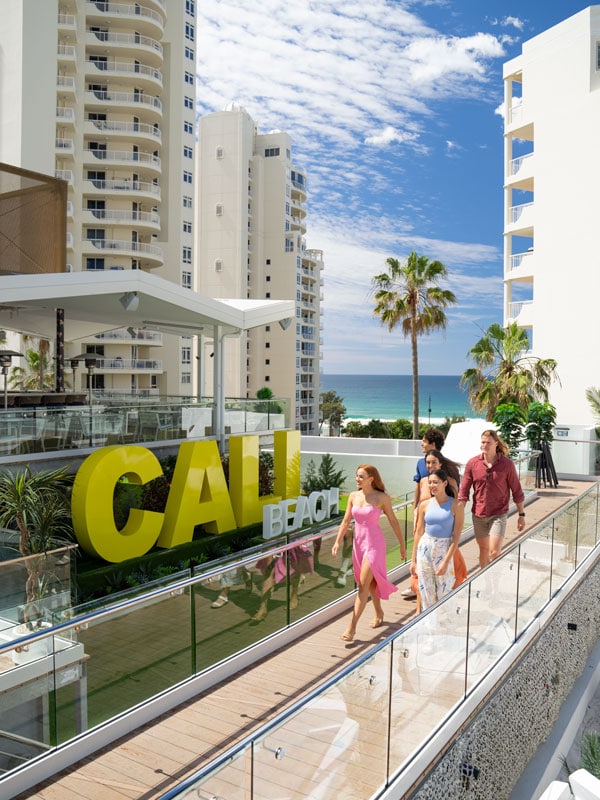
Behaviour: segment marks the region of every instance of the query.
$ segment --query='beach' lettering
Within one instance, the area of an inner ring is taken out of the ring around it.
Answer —
[[[299,496],[294,499],[283,500],[276,504],[268,504],[263,507],[263,538],[268,539],[281,535],[324,520],[338,513],[339,503],[339,488],[331,488],[326,490],[312,492],[309,496]]]

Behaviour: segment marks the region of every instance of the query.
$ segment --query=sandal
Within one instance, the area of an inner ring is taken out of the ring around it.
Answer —
[[[222,595],[219,595],[217,599],[211,604],[211,608],[219,608],[224,606],[224,605],[228,603],[228,598]]]
[[[383,623],[384,619],[382,615],[381,617],[375,617],[370,623],[370,627],[374,629],[380,627]]]
[[[343,641],[348,642],[352,642],[355,634],[349,630],[348,630],[341,634],[340,639]]]

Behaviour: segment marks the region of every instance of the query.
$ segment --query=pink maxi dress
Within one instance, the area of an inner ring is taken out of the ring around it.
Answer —
[[[352,515],[355,522],[353,546],[353,569],[356,582],[359,583],[361,568],[364,560],[367,559],[376,582],[376,595],[382,599],[388,599],[391,594],[397,591],[397,587],[387,579],[386,556],[386,542],[378,520],[383,512],[380,508],[370,505],[352,507]]]

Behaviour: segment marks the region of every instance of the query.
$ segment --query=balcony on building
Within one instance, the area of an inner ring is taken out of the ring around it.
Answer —
[[[57,75],[57,93],[65,94],[69,96],[74,95],[76,88],[75,80],[74,76],[68,75]]]
[[[524,202],[508,206],[505,233],[511,233],[523,236],[533,236],[534,224],[534,215],[535,215],[533,198]],[[523,193],[531,195],[533,193]]]
[[[86,137],[97,137],[101,136],[110,139],[122,139],[130,143],[134,140],[138,139],[145,142],[150,142],[152,147],[161,143],[162,135],[160,127],[156,124],[143,123],[136,121],[110,120],[86,120],[83,125],[83,132]]]
[[[70,33],[76,31],[76,19],[75,15],[71,14],[59,13],[57,17],[57,24],[59,32],[66,31]]]
[[[506,185],[526,191],[533,191],[534,187],[534,176],[535,160],[533,151],[511,159],[508,163],[508,173],[506,177]]]
[[[72,138],[65,138],[57,137],[55,140],[55,146],[57,159],[58,158],[73,156],[75,152],[74,141]]]
[[[60,106],[56,108],[56,119],[58,124],[63,125],[67,124],[70,125],[75,125],[75,110],[70,107],[64,107]]]
[[[85,72],[86,80],[92,81],[101,79],[106,80],[122,79],[122,83],[131,80],[138,87],[150,92],[162,89],[163,83],[162,72],[156,67],[134,61],[130,62],[115,60],[100,60],[92,57],[85,62]]]
[[[521,301],[509,302],[507,305],[507,322],[509,323],[516,322],[520,327],[529,328],[533,326],[533,300],[519,300]]]
[[[109,150],[97,147],[87,147],[83,152],[83,162],[85,167],[94,169],[100,166],[104,169],[110,167],[120,168],[125,166],[135,169],[136,171],[150,173],[146,175],[140,175],[141,179],[151,180],[155,176],[161,174],[161,160],[159,156],[154,154],[137,150]]]
[[[76,49],[74,45],[60,44],[57,45],[57,58],[59,64],[66,62],[75,63],[76,59]]]
[[[120,372],[124,371],[145,373],[150,372],[154,374],[163,372],[163,361],[159,359],[138,358],[130,358],[117,356],[115,357],[106,356],[97,358],[95,365],[95,373],[102,373],[118,371]]]
[[[74,175],[73,170],[65,169],[55,169],[55,177],[59,179],[63,180],[67,182],[69,186],[74,186]]]
[[[161,195],[160,184],[153,182],[143,181],[133,178],[121,178],[108,180],[104,179],[93,178],[91,179],[84,179],[82,183],[84,195],[104,197],[108,194],[114,193],[121,197],[125,197],[130,196],[135,199],[147,198],[155,203],[160,201]]]
[[[135,241],[112,239],[97,238],[82,240],[82,253],[86,256],[99,257],[119,254],[119,256],[135,258],[139,260],[139,266],[143,269],[152,269],[164,265],[164,254],[162,248],[157,245]]]
[[[507,269],[505,273],[505,279],[510,280],[515,280],[532,279],[535,269],[535,258],[533,248],[526,251],[510,254],[507,259]]]
[[[88,30],[85,36],[85,43],[88,48],[101,47],[104,52],[114,52],[126,57],[137,58],[144,51],[155,67],[163,64],[163,46],[158,40],[148,36],[143,36],[138,33],[115,32],[105,29],[92,31]]]
[[[111,90],[105,87],[84,92],[84,98],[86,109],[91,110],[108,112],[112,110],[122,114],[125,110],[139,116],[145,114],[144,122],[149,123],[154,121],[159,122],[162,118],[162,102],[160,97],[143,92],[131,92]]]
[[[85,11],[88,24],[103,26],[112,23],[124,28],[130,24],[140,34],[151,38],[162,39],[164,32],[165,19],[164,6],[156,0],[151,0],[145,5],[114,2],[106,0],[88,0]]]
[[[104,225],[135,227],[136,230],[147,229],[153,231],[160,231],[160,217],[156,212],[150,211],[144,211],[129,209],[85,209],[82,213],[82,221],[84,225],[96,225],[100,223]]]

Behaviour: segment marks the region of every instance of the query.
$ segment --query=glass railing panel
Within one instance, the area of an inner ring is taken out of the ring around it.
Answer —
[[[581,563],[591,552],[596,543],[598,534],[597,527],[598,504],[596,491],[591,493],[581,498],[577,504],[577,549],[576,556],[577,564]]]
[[[463,624],[456,624],[456,609],[447,610],[438,605],[417,621],[404,633],[393,640],[393,660],[394,670],[391,713],[390,744],[390,772],[394,771],[417,754],[422,745],[437,729],[449,713],[464,697],[466,660],[466,638]]]
[[[514,552],[518,554],[518,567],[519,573],[518,596],[517,633],[520,634],[531,622],[548,601],[550,597],[551,585],[551,571],[549,563],[549,553],[539,549],[535,536],[530,536],[520,544]]]
[[[251,745],[237,753],[223,765],[212,772],[206,777],[197,781],[193,781],[180,792],[175,793],[179,800],[247,800],[251,797],[257,797],[251,792],[252,782],[252,773],[251,760],[252,746]]]
[[[513,643],[515,634],[516,614],[517,570],[518,557],[506,553],[501,560],[493,563],[482,572],[474,576],[470,582],[469,605],[469,669],[467,675],[467,689],[471,690],[484,674],[486,665],[491,667]],[[467,587],[460,587],[461,596]],[[503,561],[510,561],[504,568]]]
[[[147,598],[132,606],[117,609],[98,617],[91,615],[82,618],[76,626],[77,635],[85,654],[87,673],[88,714],[90,727],[97,725],[173,686],[193,674],[193,663],[191,607],[189,589],[174,589],[171,593]]]
[[[305,707],[255,742],[253,771],[255,800],[266,800],[275,796],[294,798],[318,798],[322,800],[336,800],[341,797],[372,797],[385,781],[387,746],[387,720],[389,705],[390,647],[383,649],[335,685],[307,703]],[[275,785],[279,793],[274,795]]]

